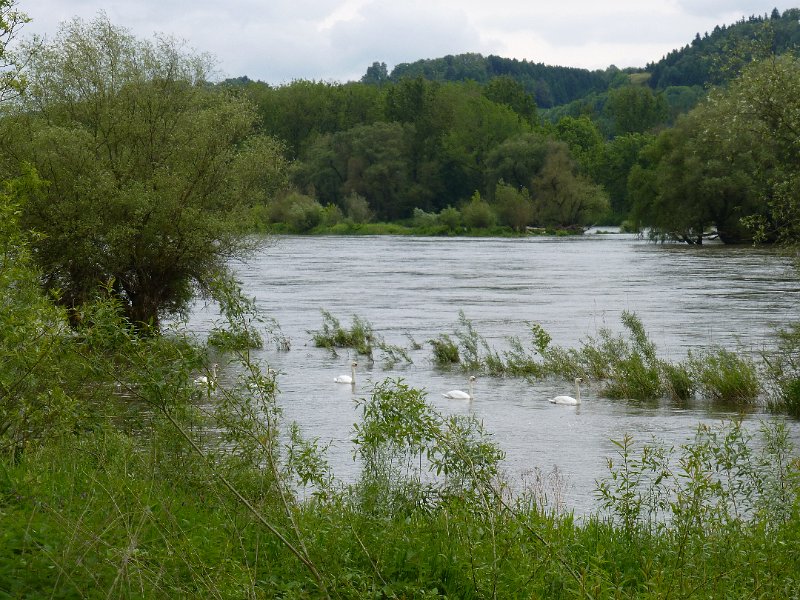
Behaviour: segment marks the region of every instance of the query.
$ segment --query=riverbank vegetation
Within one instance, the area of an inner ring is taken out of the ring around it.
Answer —
[[[224,362],[225,376],[195,384],[213,354],[179,328],[161,335],[147,335],[132,325],[110,287],[81,309],[84,319],[70,327],[66,313],[41,294],[25,242],[5,247],[0,272],[4,300],[0,328],[3,362],[0,371],[0,591],[11,597],[283,597],[528,597],[581,598],[739,595],[748,589],[768,597],[791,597],[800,591],[800,462],[781,421],[766,422],[758,433],[735,422],[697,429],[695,438],[678,449],[622,436],[597,482],[598,512],[578,517],[559,501],[558,479],[540,475],[516,482],[503,473],[503,451],[474,416],[443,416],[428,403],[424,393],[394,379],[381,380],[356,401],[360,412],[351,439],[360,470],[354,481],[341,481],[325,462],[325,442],[303,437],[300,424],[287,423],[282,416],[277,373],[255,362],[244,345],[213,357]],[[218,327],[236,334],[258,321],[231,309],[229,322]],[[4,228],[14,240],[13,212]],[[639,339],[631,352],[650,352]]]
[[[300,82],[277,90],[259,84],[245,91],[208,82],[209,63],[169,40],[143,43],[106,20],[67,23],[54,41],[11,52],[8,44],[26,19],[10,0],[0,2],[0,98],[3,103],[0,208],[0,596],[12,598],[323,598],[546,597],[551,598],[796,597],[800,590],[800,462],[781,421],[766,422],[757,435],[736,422],[698,429],[695,439],[676,449],[620,437],[597,484],[598,512],[578,517],[560,502],[559,477],[512,481],[503,470],[503,451],[475,417],[443,416],[403,380],[383,379],[360,398],[351,442],[360,470],[353,481],[341,481],[326,462],[325,441],[305,438],[301,425],[284,421],[277,372],[254,361],[249,348],[273,344],[277,351],[292,351],[278,324],[259,317],[226,268],[252,248],[241,235],[253,218],[303,228],[321,210],[333,225],[410,217],[429,227],[506,228],[520,232],[530,225],[585,225],[607,211],[608,193],[588,170],[597,138],[591,119],[573,118],[548,129],[536,120],[532,104],[512,79],[450,87],[410,78],[391,86],[327,86]],[[626,338],[604,333],[575,350],[553,347],[545,330],[533,326],[531,345],[516,340],[509,354],[491,350],[465,316],[454,333],[432,341],[437,361],[496,374],[565,375],[584,371],[626,400],[670,390],[681,397],[697,389],[749,404],[753,390],[750,357],[713,348],[671,365],[658,358],[640,323],[628,314]],[[354,316],[351,330],[326,313],[314,340],[321,353],[357,343],[370,358],[376,347],[399,360],[404,349],[385,345],[369,323]],[[774,352],[763,355],[768,389],[798,407],[797,331],[787,329]],[[222,319],[204,345],[174,321],[199,293],[219,303]],[[306,101],[329,94],[351,103],[335,126],[321,128]],[[770,182],[776,215],[795,201],[788,162],[780,162]],[[757,214],[753,224],[769,238],[773,213]],[[635,148],[648,139],[633,132],[614,148]],[[778,159],[791,149],[790,139],[776,145]]]

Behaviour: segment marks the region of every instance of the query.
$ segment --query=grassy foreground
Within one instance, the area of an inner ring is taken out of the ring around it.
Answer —
[[[44,439],[0,463],[0,598],[56,598],[434,598],[792,598],[800,594],[800,466],[781,424],[765,426],[757,445],[737,423],[698,431],[696,442],[680,450],[637,446],[624,438],[597,491],[606,510],[585,520],[551,510],[544,487],[506,483],[498,464],[503,455],[475,420],[440,416],[428,406],[423,395],[398,381],[384,381],[361,403],[362,417],[354,432],[354,444],[363,468],[361,479],[351,486],[338,483],[328,471],[319,448],[289,428],[286,444],[277,444],[279,413],[274,410],[272,380],[252,374],[247,382],[267,404],[244,402],[231,391],[215,390],[217,422],[226,422],[224,441],[199,425],[199,412],[173,407],[133,422],[120,415],[90,428]]]

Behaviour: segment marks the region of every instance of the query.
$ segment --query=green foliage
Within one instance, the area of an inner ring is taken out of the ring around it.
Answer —
[[[438,338],[428,340],[433,348],[433,362],[439,368],[448,368],[460,362],[460,356],[458,347],[449,335],[445,334],[440,334]]]
[[[776,54],[782,54],[793,51],[800,40],[800,27],[797,9],[791,8],[776,16],[758,15],[744,16],[736,23],[729,25],[719,25],[702,37],[698,35],[691,43],[670,52],[659,61],[648,65],[647,69],[652,75],[652,85],[660,90],[670,86],[703,86],[723,84],[737,75],[740,68],[755,59],[762,58],[765,47]]]
[[[17,4],[16,0],[0,0],[0,103],[19,95],[24,89],[26,82],[23,70],[23,64],[15,54],[13,44],[19,33],[21,27],[30,21],[27,15],[16,8]]]
[[[483,91],[486,97],[494,102],[508,106],[531,124],[535,124],[538,120],[536,112],[536,103],[532,95],[526,91],[523,85],[512,77],[508,75],[500,75],[490,79]]]
[[[353,192],[344,198],[344,210],[346,217],[355,223],[367,223],[372,220],[373,215],[366,198],[355,192]]]
[[[800,325],[795,324],[778,332],[778,342],[775,349],[761,351],[761,359],[765,366],[765,376],[764,387],[769,396],[769,404],[775,409],[785,411],[793,416],[800,416],[800,371]]]
[[[696,392],[697,384],[690,370],[690,366],[684,363],[675,364],[666,362],[661,362],[661,375],[664,389],[671,399],[681,402],[685,402],[691,399]]]
[[[592,224],[609,210],[609,199],[602,189],[580,174],[576,174],[574,165],[565,144],[561,143],[552,143],[550,147],[542,169],[532,182],[531,191],[534,201],[536,222],[542,225],[556,225],[567,226]]]
[[[752,63],[725,89],[714,92],[706,102],[678,121],[674,128],[663,132],[645,153],[650,166],[633,176],[636,215],[644,225],[653,226],[655,232],[673,238],[701,244],[703,235],[713,225],[724,242],[746,242],[754,235],[765,240],[784,239],[791,242],[794,238],[797,200],[794,161],[798,148],[796,136],[787,133],[797,127],[798,60],[788,55]],[[745,216],[751,231],[746,230],[742,220]]]
[[[20,205],[25,190],[38,187],[40,183],[33,172],[29,171],[24,178],[6,184],[6,189],[0,192],[0,322],[0,428],[0,454],[12,457],[25,450],[28,445],[47,434],[55,435],[71,428],[77,418],[75,401],[64,387],[53,383],[69,379],[69,364],[64,358],[62,339],[67,333],[66,315],[41,293],[38,281],[39,274],[34,267],[28,242],[19,227]]]
[[[323,320],[322,329],[310,332],[316,347],[330,349],[335,352],[335,348],[351,348],[360,354],[372,357],[374,344],[376,340],[372,325],[354,314],[352,321],[352,327],[348,329],[344,328],[336,317],[329,312],[321,309]]]
[[[480,193],[476,191],[473,195],[468,203],[463,206],[461,210],[462,216],[465,226],[469,229],[483,229],[493,227],[496,223],[496,216],[490,205],[481,198]]]
[[[434,228],[436,225],[438,220],[436,214],[427,212],[419,208],[414,208],[413,213],[413,226],[416,228],[425,230]]]
[[[62,420],[44,421],[22,450],[0,454],[0,576],[7,594],[28,596],[265,597],[588,597],[737,596],[757,579],[765,597],[789,597],[796,592],[798,502],[800,498],[800,469],[785,424],[766,423],[757,442],[739,422],[717,428],[700,426],[696,439],[676,452],[655,442],[638,451],[631,438],[623,438],[609,462],[609,477],[598,482],[598,495],[607,513],[580,520],[551,509],[540,472],[519,487],[502,473],[503,454],[474,416],[445,417],[430,407],[423,393],[398,380],[385,380],[356,402],[361,414],[352,436],[361,471],[352,485],[337,481],[325,460],[326,445],[302,435],[300,425],[283,425],[274,372],[262,372],[243,347],[227,354],[226,373],[207,399],[199,397],[190,379],[204,361],[204,352],[176,334],[141,337],[122,315],[119,302],[108,296],[81,310],[86,327],[54,329],[39,336],[54,348],[46,360],[29,363],[26,384],[15,388],[15,402],[31,403],[45,389],[60,390],[94,410]],[[13,224],[13,203],[7,203],[1,228],[12,243],[3,248],[14,258],[0,264],[0,282],[15,281],[3,291],[24,294],[24,281],[35,282],[36,272],[23,270],[25,246]],[[43,313],[36,302],[2,314],[1,332],[42,323]],[[227,329],[258,323],[240,292],[228,288]],[[461,314],[459,341],[488,364],[498,358]],[[655,352],[635,318],[626,317],[630,346],[646,358]],[[533,325],[530,354],[544,361],[555,353],[549,333]],[[2,377],[16,364],[7,352],[0,368]],[[63,314],[38,296],[54,315]]]
[[[660,94],[656,94],[648,87],[632,85],[618,88],[610,91],[605,109],[614,124],[614,130],[617,135],[624,135],[634,133],[643,133],[666,120],[668,113],[668,106],[665,97]]]
[[[324,208],[313,198],[295,191],[271,201],[268,205],[269,222],[274,224],[279,223],[285,224],[291,233],[306,233],[319,225],[324,220]]]
[[[437,222],[447,229],[447,231],[455,231],[461,226],[462,218],[461,212],[456,208],[448,206],[441,210],[437,217]]]
[[[717,347],[690,354],[689,359],[689,367],[693,372],[699,388],[704,395],[716,401],[741,405],[749,405],[755,403],[758,398],[761,388],[756,366],[752,359],[745,354],[732,352],[722,348]]]
[[[427,404],[423,393],[407,386],[400,380],[388,380],[376,385],[369,398],[356,400],[362,414],[360,423],[354,426],[354,441],[357,455],[364,464],[362,480],[358,485],[362,506],[369,513],[387,515],[406,515],[418,510],[430,511],[447,498],[457,497],[460,501],[475,505],[475,510],[483,510],[483,495],[498,472],[499,464],[504,455],[491,440],[476,417],[445,417],[437,413]],[[432,473],[442,479],[431,479]]]
[[[547,107],[568,102],[573,99],[581,97],[594,90],[604,89],[607,84],[606,73],[566,67],[548,66],[543,64],[492,56],[485,57],[480,54],[471,53],[434,59],[425,59],[410,63],[399,63],[388,76],[391,81],[400,81],[404,78],[412,78],[420,76],[436,81],[474,81],[501,87],[494,80],[513,74],[513,80],[519,83],[526,92],[535,96],[535,105],[542,107]]]
[[[639,452],[635,452],[633,439],[629,436],[614,442],[618,449],[615,458],[608,458],[609,476],[598,482],[597,493],[613,520],[620,524],[628,537],[644,543],[647,536],[657,534],[670,538],[687,552],[693,544],[702,544],[718,536],[732,541],[746,531],[748,522],[759,528],[778,528],[796,516],[795,498],[787,490],[796,489],[799,472],[789,459],[793,451],[785,425],[778,423],[763,424],[758,445],[754,443],[754,436],[737,421],[715,427],[699,425],[693,442],[682,446],[677,457],[674,450],[657,444],[643,446]]]
[[[46,183],[29,196],[23,208],[23,225],[42,234],[31,243],[47,289],[59,292],[59,301],[71,308],[91,300],[100,284],[111,281],[132,323],[157,331],[162,317],[182,313],[197,290],[203,291],[229,258],[246,254],[252,245],[241,235],[240,210],[261,200],[283,175],[285,164],[280,157],[280,145],[273,140],[255,135],[255,111],[246,101],[206,84],[211,67],[206,57],[189,54],[174,41],[142,42],[101,16],[89,23],[76,20],[65,23],[56,38],[42,45],[31,44],[24,55],[30,85],[1,126],[4,142],[3,171],[17,173],[20,158],[32,164]]]
[[[526,227],[533,223],[535,210],[534,204],[531,200],[529,192],[525,187],[518,189],[501,181],[496,187],[494,204],[495,210],[502,224],[506,225],[519,232],[525,231]]]
[[[328,311],[322,309],[323,322],[322,329],[310,332],[316,347],[329,349],[335,354],[337,348],[350,348],[372,360],[376,349],[380,350],[382,362],[386,368],[396,366],[399,362],[407,365],[413,362],[407,349],[400,346],[389,344],[374,332],[372,324],[356,315],[353,316],[351,329],[347,329],[341,325],[339,320]]]
[[[208,336],[208,344],[218,350],[231,352],[262,348],[264,343],[260,328],[267,329],[278,350],[289,350],[291,344],[289,339],[284,336],[277,322],[261,314],[256,305],[254,298],[248,298],[244,296],[238,284],[230,277],[224,275],[212,283],[212,294],[218,305],[223,319],[222,324],[215,324]]]

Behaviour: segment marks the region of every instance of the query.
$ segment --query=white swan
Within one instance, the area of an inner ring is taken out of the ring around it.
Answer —
[[[584,382],[582,378],[579,377],[574,379],[576,396],[575,398],[565,395],[561,395],[548,399],[551,403],[567,405],[578,405],[581,403],[580,386],[579,384]]]
[[[217,372],[218,363],[213,363],[211,366],[211,372],[210,377],[205,375],[201,375],[194,379],[194,384],[199,387],[207,386],[214,387],[216,386]]]
[[[355,385],[355,367],[357,366],[357,362],[351,362],[351,376],[345,375],[340,375],[335,378],[334,381],[336,383],[350,384]]]
[[[469,386],[469,393],[459,390],[452,390],[441,395],[445,398],[452,399],[456,399],[473,400],[473,385],[476,378],[475,376],[470,376],[468,384]]]

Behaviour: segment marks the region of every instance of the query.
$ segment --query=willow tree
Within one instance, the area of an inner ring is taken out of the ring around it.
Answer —
[[[162,317],[184,310],[196,291],[207,291],[232,258],[243,256],[252,248],[241,233],[241,216],[248,203],[263,201],[286,170],[276,141],[255,134],[256,112],[246,101],[209,83],[214,62],[207,56],[189,52],[172,39],[161,37],[142,42],[101,15],[90,23],[76,19],[63,25],[52,42],[28,47],[23,60],[29,65],[27,90],[1,125],[6,171],[25,163],[32,164],[46,183],[24,206],[23,224],[39,233],[32,248],[47,285],[71,309],[91,299],[100,285],[111,283],[134,323],[157,329]]]

